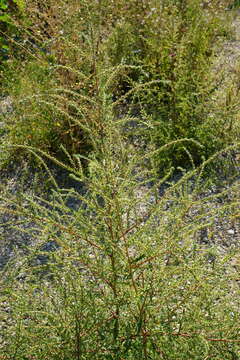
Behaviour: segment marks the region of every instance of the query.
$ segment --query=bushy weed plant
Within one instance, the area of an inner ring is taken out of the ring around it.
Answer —
[[[230,147],[220,150],[197,166],[199,156],[209,152],[201,143],[210,127],[202,128],[201,139],[192,131],[208,90],[199,79],[206,72],[209,47],[219,30],[211,13],[219,2],[205,3],[202,9],[200,1],[159,2],[111,1],[51,2],[44,4],[34,0],[29,2],[29,23],[21,25],[34,46],[27,48],[31,54],[23,58],[21,70],[17,59],[10,59],[8,75],[12,82],[5,82],[5,89],[14,94],[15,112],[4,117],[7,125],[1,148],[8,154],[28,154],[45,168],[52,185],[51,196],[43,197],[21,193],[1,195],[1,212],[13,214],[20,221],[6,224],[31,235],[33,241],[1,271],[0,310],[1,327],[0,344],[0,356],[4,359],[30,360],[145,359],[233,359],[239,357],[239,258],[237,246],[229,246],[227,250],[211,241],[211,230],[217,217],[223,217],[231,223],[239,222],[239,182],[235,181],[217,193],[204,193],[204,177],[211,165],[240,148],[235,135],[228,134]],[[65,169],[77,184],[83,184],[83,191],[60,187],[50,171],[50,161]],[[170,181],[173,171],[170,164],[186,166],[181,149],[187,154],[191,167],[177,182]],[[207,244],[202,241],[200,234],[207,229],[210,235]],[[211,154],[220,146],[210,142]],[[39,31],[38,18],[46,19]],[[220,141],[217,131],[211,138]],[[226,195],[231,192],[232,198],[229,202]],[[18,67],[20,76],[12,71]],[[155,36],[158,26],[162,31]],[[219,206],[210,206],[216,200]],[[170,125],[173,114],[175,121]]]
[[[237,221],[239,208],[239,184],[235,182],[232,187],[219,193],[200,197],[203,189],[201,178],[204,168],[222,154],[218,153],[200,167],[188,172],[178,181],[159,191],[170,177],[170,173],[159,180],[145,165],[153,157],[154,153],[140,154],[126,137],[124,126],[133,119],[128,116],[116,121],[111,100],[106,90],[109,79],[102,76],[98,96],[99,122],[103,125],[101,133],[90,128],[95,144],[95,149],[88,158],[89,167],[88,176],[81,166],[81,154],[69,157],[68,165],[42,151],[26,146],[36,157],[53,161],[68,170],[71,177],[86,187],[82,194],[73,189],[60,189],[47,167],[52,183],[52,196],[48,200],[21,194],[18,200],[6,196],[4,210],[8,209],[31,225],[21,230],[35,234],[35,238],[25,254],[9,263],[1,275],[1,318],[3,323],[0,346],[2,359],[57,359],[174,359],[231,359],[239,357],[239,300],[238,273],[231,264],[232,257],[236,257],[238,249],[233,247],[226,253],[217,247],[202,244],[198,235],[201,229],[211,228],[216,216],[225,216],[231,221]],[[230,202],[222,202],[221,206],[206,211],[208,200],[223,199],[230,190],[237,196]],[[71,199],[75,199],[75,207],[69,206]],[[157,151],[164,151],[166,146]],[[176,145],[170,142],[169,147]]]

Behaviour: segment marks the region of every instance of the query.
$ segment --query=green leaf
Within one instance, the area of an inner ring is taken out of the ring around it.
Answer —
[[[11,24],[11,22],[10,18],[8,14],[2,14],[4,15],[0,15],[0,21],[10,24]]]
[[[12,1],[16,4],[20,11],[23,11],[25,8],[25,1],[23,0],[14,0]]]
[[[8,7],[6,0],[0,0],[0,9],[3,10],[7,9]]]

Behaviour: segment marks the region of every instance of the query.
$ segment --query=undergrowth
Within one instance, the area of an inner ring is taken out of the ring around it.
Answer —
[[[4,95],[10,95],[15,109],[5,120],[5,141],[12,144],[27,145],[37,147],[62,160],[68,161],[60,145],[65,147],[70,154],[79,153],[87,156],[93,149],[92,140],[84,129],[86,123],[101,130],[101,124],[96,123],[97,111],[91,101],[97,102],[99,87],[99,73],[105,72],[114,77],[108,92],[116,105],[114,110],[116,118],[127,113],[132,116],[138,115],[129,135],[133,132],[145,143],[150,144],[156,149],[172,141],[183,138],[191,138],[201,143],[202,148],[191,143],[185,146],[178,142],[173,149],[162,152],[160,157],[154,157],[154,166],[161,172],[167,170],[172,166],[190,167],[192,161],[197,165],[217,151],[234,142],[239,133],[239,129],[222,121],[219,109],[214,107],[214,92],[219,85],[211,73],[211,69],[215,54],[216,43],[221,43],[230,33],[225,9],[229,2],[191,0],[187,1],[145,1],[137,2],[133,0],[127,2],[119,0],[115,2],[104,0],[94,2],[84,1],[57,2],[51,1],[42,4],[36,0],[32,0],[21,10],[21,16],[13,13],[12,20],[18,35],[11,36],[5,31],[5,40],[8,44],[8,60],[2,62],[2,91]],[[239,93],[233,89],[222,109],[225,119],[231,118],[231,123],[236,123],[236,104]],[[3,158],[6,164],[14,154],[7,150]],[[139,126],[139,119],[143,120]]]

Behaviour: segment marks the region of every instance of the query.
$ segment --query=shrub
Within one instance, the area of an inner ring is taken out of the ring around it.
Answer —
[[[48,158],[68,169],[74,179],[85,184],[86,190],[82,195],[73,189],[59,189],[53,178],[53,192],[50,200],[35,198],[24,194],[18,200],[8,196],[4,199],[5,203],[4,210],[9,209],[25,223],[24,229],[19,223],[18,229],[37,236],[27,251],[6,268],[1,277],[1,316],[5,323],[2,335],[1,353],[3,359],[166,359],[201,359],[205,358],[230,359],[239,355],[239,324],[238,276],[230,262],[230,258],[237,255],[237,248],[225,253],[217,247],[205,246],[199,240],[198,232],[211,226],[216,216],[226,216],[234,221],[237,217],[238,201],[224,202],[219,207],[208,210],[207,203],[215,198],[224,199],[229,190],[237,195],[240,187],[237,183],[227,190],[212,196],[198,197],[202,193],[201,176],[204,167],[222,154],[216,154],[199,168],[187,173],[177,182],[166,188],[163,196],[159,195],[159,187],[171,174],[157,181],[153,172],[145,169],[145,162],[150,160],[154,153],[141,156],[126,139],[122,127],[131,120],[128,116],[116,122],[110,97],[104,90],[107,79],[103,80],[99,97],[101,120],[104,136],[100,139],[98,129],[92,135],[95,139],[95,151],[89,158],[89,172],[87,178],[81,166],[81,155],[73,157],[69,154],[71,167],[41,151],[26,147],[37,156]],[[68,206],[69,200],[74,198],[79,204],[72,209]],[[55,245],[49,250],[50,243]]]
[[[219,136],[219,118],[213,103],[206,101],[212,87],[202,81],[208,77],[213,40],[221,34],[216,1],[210,4],[197,1],[163,1],[156,5],[154,1],[84,1],[42,2],[30,0],[24,17],[18,20],[24,49],[21,65],[17,56],[6,63],[4,90],[13,96],[15,111],[4,118],[7,127],[1,148],[9,155],[29,154],[44,166],[52,183],[52,194],[47,198],[21,193],[1,193],[1,212],[13,214],[18,221],[6,225],[29,234],[33,241],[1,271],[0,310],[1,326],[0,349],[2,359],[65,359],[173,359],[231,359],[239,357],[239,324],[238,248],[233,246],[226,250],[209,240],[207,245],[201,241],[201,232],[207,229],[210,234],[216,218],[224,217],[231,222],[238,222],[239,213],[239,185],[238,181],[217,193],[204,193],[204,171],[240,146],[236,144],[219,151],[200,164],[201,156],[211,154],[223,145],[236,141],[236,127],[223,139]],[[49,161],[63,167],[77,183],[84,184],[85,192],[60,188],[50,170]],[[192,170],[184,170],[181,178],[174,183],[169,181],[173,173],[172,164],[187,167],[185,155],[191,160]],[[235,108],[236,96],[226,102],[226,115]],[[209,130],[213,123],[215,134]],[[229,192],[233,199],[226,200]],[[164,169],[159,177],[158,169]],[[218,206],[211,205],[218,200]]]
[[[133,71],[128,74],[128,82],[123,82],[124,86],[120,91],[128,90],[134,85],[154,81],[148,89],[135,95],[131,93],[142,115],[153,131],[148,131],[144,128],[144,136],[156,146],[161,146],[171,141],[185,137],[194,139],[203,144],[204,148],[197,148],[193,143],[185,148],[180,144],[155,159],[156,165],[161,171],[170,165],[187,167],[190,163],[189,158],[189,151],[194,162],[198,164],[202,161],[202,157],[208,157],[223,146],[224,141],[215,127],[211,129],[212,123],[209,119],[209,114],[206,109],[207,104],[216,86],[216,80],[210,76],[214,53],[213,45],[227,30],[223,23],[222,15],[225,3],[212,3],[210,7],[205,7],[203,3],[198,1],[184,1],[174,2],[170,1],[160,2],[156,5],[150,2],[143,2],[137,7],[134,2],[130,3],[130,14],[115,28],[110,46],[110,53],[115,64],[120,62],[135,65],[140,65],[144,71]]]

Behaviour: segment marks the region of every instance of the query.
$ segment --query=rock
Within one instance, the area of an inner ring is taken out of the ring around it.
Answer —
[[[5,115],[9,113],[12,113],[13,111],[13,101],[11,96],[7,96],[3,98],[2,99],[0,102],[0,115]]]

